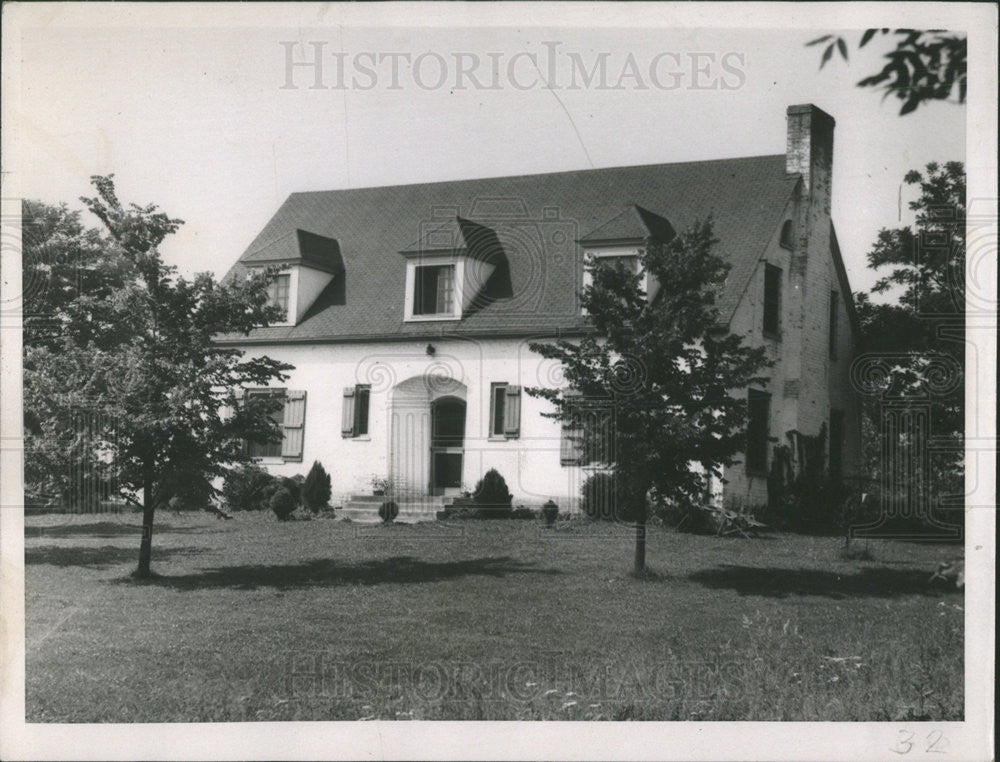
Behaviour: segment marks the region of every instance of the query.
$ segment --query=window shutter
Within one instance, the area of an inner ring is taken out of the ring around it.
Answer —
[[[342,438],[350,438],[354,436],[355,408],[355,387],[344,387],[343,394],[342,419]]]
[[[518,438],[520,431],[520,403],[521,387],[517,385],[507,385],[505,395],[506,393],[504,416],[504,435],[508,438]]]
[[[301,460],[303,451],[304,431],[304,419],[306,391],[288,391],[286,395],[283,426],[284,434],[281,453],[283,458],[293,460]]]
[[[560,447],[560,463],[565,466],[580,465],[582,462],[582,451],[579,439],[582,433],[582,431],[569,422],[564,421],[562,424]]]

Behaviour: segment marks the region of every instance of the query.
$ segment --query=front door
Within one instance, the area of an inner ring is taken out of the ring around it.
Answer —
[[[431,493],[436,495],[457,494],[461,493],[463,463],[466,402],[456,397],[444,397],[432,402],[431,473]]]

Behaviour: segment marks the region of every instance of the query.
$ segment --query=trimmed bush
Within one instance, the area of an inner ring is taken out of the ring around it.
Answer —
[[[254,463],[231,469],[225,478],[222,489],[222,497],[227,508],[234,511],[255,510],[260,510],[268,508],[270,498],[274,491],[273,487],[276,479]]]
[[[301,492],[301,503],[313,513],[318,513],[320,509],[328,505],[332,495],[331,484],[331,478],[319,461],[315,461],[305,479]]]
[[[548,500],[543,506],[541,510],[547,526],[553,526],[559,514],[559,508],[552,500]]]
[[[595,472],[586,479],[582,487],[581,509],[586,516],[593,520],[616,521],[630,523],[636,521],[635,506],[626,499],[624,491],[620,487],[616,476],[610,472]],[[647,505],[647,516],[651,514]]]
[[[512,510],[510,517],[511,519],[532,520],[536,518],[536,513],[531,508],[520,506]]]
[[[290,491],[284,487],[280,487],[271,497],[269,503],[271,509],[275,514],[279,520],[287,521],[297,506],[298,502]]]
[[[508,518],[511,513],[512,496],[502,475],[495,469],[490,469],[477,484],[473,496],[473,500],[477,508],[478,516],[484,518]]]
[[[398,515],[399,511],[398,505],[393,500],[382,502],[377,513],[384,523],[392,523]]]

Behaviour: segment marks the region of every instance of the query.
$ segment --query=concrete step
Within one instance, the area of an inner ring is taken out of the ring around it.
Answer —
[[[415,523],[425,521],[436,521],[438,511],[442,510],[442,502],[435,496],[416,500],[396,500],[399,512],[395,520],[400,523]],[[346,503],[338,514],[356,523],[378,523],[382,521],[377,511],[386,498],[380,498],[376,501],[368,500],[357,500],[352,496],[351,500]]]

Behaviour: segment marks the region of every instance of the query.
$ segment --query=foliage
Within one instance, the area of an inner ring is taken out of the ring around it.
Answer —
[[[523,506],[518,506],[511,511],[510,518],[520,520],[534,520],[536,517],[536,513],[530,508]]]
[[[269,502],[269,506],[280,521],[287,521],[299,504],[295,497],[286,487],[282,486],[275,491],[271,496]]]
[[[398,516],[399,512],[399,508],[396,502],[391,500],[381,502],[377,513],[384,523],[392,523]]]
[[[392,480],[387,477],[383,477],[376,475],[372,475],[370,482],[372,486],[373,495],[386,495],[391,494],[392,488]]]
[[[543,505],[541,511],[547,526],[553,526],[559,515],[559,509],[557,504],[550,500]]]
[[[486,473],[477,483],[473,495],[473,499],[477,505],[510,505],[512,498],[504,478],[497,470],[491,468]]]
[[[222,488],[222,497],[225,504],[230,510],[238,511],[263,509],[267,507],[270,494],[266,491],[275,482],[274,478],[258,465],[251,463],[240,465],[230,470],[224,480]]]
[[[617,488],[617,479],[614,473],[599,471],[592,474],[585,479],[581,489],[581,509],[588,518],[596,520],[613,520],[628,521],[635,516],[627,516],[620,513],[627,510],[629,506],[620,502]]]
[[[899,115],[911,113],[921,105],[933,101],[965,103],[967,91],[967,40],[964,34],[935,30],[894,29],[866,29],[859,39],[858,49],[862,48],[876,36],[895,35],[896,46],[885,55],[887,62],[880,72],[864,78],[856,84],[860,87],[882,87],[885,97],[892,95],[903,101]],[[844,60],[848,60],[848,44],[842,36],[824,35],[807,43],[807,47],[827,43],[820,61],[820,69],[832,58],[835,48]]]
[[[332,494],[330,476],[319,461],[314,461],[302,487],[302,502],[311,512],[316,513],[323,507],[328,505]]]
[[[78,261],[94,263],[80,289],[59,296],[48,294],[39,309],[56,314],[56,335],[27,334],[23,366],[26,419],[25,460],[33,464],[27,475],[36,492],[62,495],[75,489],[68,475],[98,469],[123,497],[143,507],[144,519],[138,574],[149,575],[154,509],[176,495],[202,505],[214,497],[213,480],[226,475],[232,466],[249,461],[242,440],[275,441],[282,436],[270,415],[277,402],[257,397],[242,404],[235,391],[246,386],[264,386],[283,378],[288,366],[265,357],[244,359],[241,352],[212,342],[220,333],[247,332],[276,318],[279,311],[266,305],[270,271],[220,285],[208,272],[188,280],[164,263],[157,247],[182,224],[152,206],[121,205],[111,176],[91,178],[98,195],[81,200],[105,225],[106,234],[84,231],[65,207],[34,206],[37,229],[56,232],[28,243],[25,259],[27,281],[47,278],[45,246],[54,245],[62,273],[72,266],[74,248],[81,252]]]
[[[865,469],[876,478],[886,467],[880,407],[883,399],[906,400],[917,406],[929,405],[931,434],[942,447],[935,449],[925,481],[939,494],[962,494],[965,403],[964,398],[965,332],[966,188],[964,166],[961,162],[928,163],[925,174],[911,170],[904,181],[920,187],[920,197],[908,205],[915,214],[915,226],[881,230],[867,258],[870,268],[890,271],[876,282],[872,294],[897,297],[895,303],[875,303],[867,293],[856,296],[865,350],[872,359],[883,358],[877,393],[865,397]],[[893,445],[897,454],[906,454],[909,443],[901,440]]]
[[[552,402],[557,411],[550,415],[577,431],[581,451],[595,456],[616,476],[615,515],[637,523],[636,565],[643,565],[647,494],[656,498],[697,500],[707,491],[709,475],[718,475],[744,447],[746,399],[732,390],[763,382],[759,372],[769,364],[762,348],[744,347],[742,338],[722,328],[715,303],[717,289],[728,271],[728,264],[712,252],[715,240],[710,219],[695,223],[667,244],[648,242],[641,255],[642,268],[660,288],[649,301],[641,285],[641,276],[622,267],[594,262],[587,265],[594,281],[581,292],[581,302],[595,333],[576,342],[532,343],[532,350],[563,365],[567,389],[530,388],[527,392]],[[600,425],[585,425],[595,413],[602,416]]]

